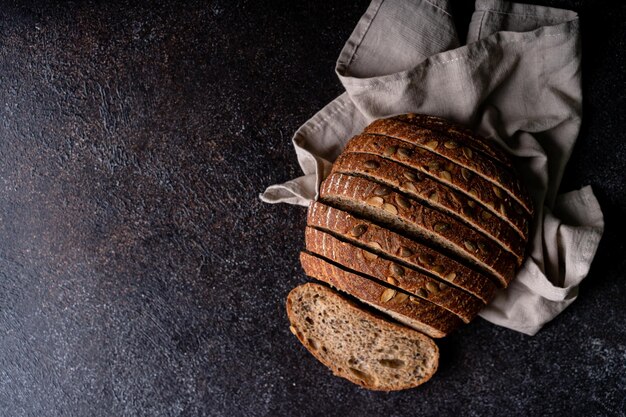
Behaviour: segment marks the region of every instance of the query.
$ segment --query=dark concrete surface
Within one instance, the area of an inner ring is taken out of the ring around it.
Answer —
[[[342,90],[333,73],[335,58],[369,1],[218,1],[203,2],[86,2],[0,1],[0,416],[395,416],[408,415],[439,416],[626,416],[626,283],[625,279],[626,151],[626,8],[621,1],[543,0],[539,3],[580,11],[583,28],[585,115],[583,129],[563,182],[563,192],[591,183],[605,210],[607,229],[591,271],[581,288],[579,299],[535,337],[527,337],[478,319],[442,342],[441,368],[431,382],[418,389],[388,394],[368,392],[332,376],[301,347],[289,332],[282,301],[290,289],[306,280],[296,257],[303,244],[304,208],[261,204],[256,195],[267,186],[300,174],[289,140],[296,128]],[[460,27],[466,27],[472,7],[470,1],[457,0]]]

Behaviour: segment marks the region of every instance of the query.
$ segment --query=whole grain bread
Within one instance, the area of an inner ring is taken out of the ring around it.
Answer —
[[[530,216],[519,203],[505,194],[502,189],[467,169],[434,153],[427,151],[422,148],[395,138],[364,134],[355,136],[346,145],[344,152],[365,153],[381,156],[402,164],[457,190],[469,197],[474,199],[490,211],[492,215],[497,216],[507,222],[524,236],[528,236]]]
[[[317,256],[302,251],[300,255],[300,260],[305,273],[311,277],[327,283],[341,291],[351,295],[363,302],[389,315],[398,321],[431,337],[436,338],[444,337],[461,325],[462,321],[459,317],[445,309],[425,300],[410,295],[389,285],[374,281],[333,264]]]
[[[506,167],[481,153],[475,152],[469,147],[462,146],[456,141],[448,137],[444,133],[422,128],[416,125],[411,125],[392,118],[376,120],[363,130],[366,133],[382,135],[399,139],[412,144],[448,159],[482,177],[499,187],[507,194],[518,202],[528,213],[532,213],[532,203],[526,191],[522,189],[521,183],[515,174]]]
[[[479,203],[459,192],[412,169],[387,159],[375,155],[359,153],[344,153],[334,162],[332,172],[336,172],[360,176],[370,179],[384,186],[379,189],[379,193],[384,193],[387,188],[406,194],[424,204],[432,206],[466,223],[485,234],[504,249],[510,252],[521,260],[524,256],[526,241],[518,232],[502,219],[495,217]],[[429,199],[432,194],[438,195],[437,199]]]
[[[401,230],[406,234],[419,239],[427,239],[439,248],[449,252],[494,276],[502,286],[506,287],[514,275],[518,261],[516,257],[501,248],[479,233],[447,215],[424,206],[391,190],[387,195],[377,195],[376,190],[381,186],[364,178],[350,176],[342,174],[332,174],[323,181],[320,190],[321,201],[349,212],[364,215],[392,229]]]
[[[295,289],[288,297],[287,306],[292,331],[310,352],[338,375],[367,388],[381,390],[393,390],[416,386],[430,378],[437,368],[437,347],[426,335],[435,338],[445,337],[464,322],[468,322],[494,297],[497,287],[506,287],[524,258],[530,223],[534,214],[531,201],[508,155],[493,142],[437,117],[407,114],[373,122],[363,133],[351,139],[320,187],[320,201],[309,205],[306,233],[306,251],[299,255],[305,274],[330,285],[425,335],[385,320],[321,285],[308,284]],[[383,343],[374,353],[367,347]]]
[[[428,337],[420,333],[370,313],[354,302],[319,284],[307,283],[294,288],[287,297],[286,308],[292,332],[311,354],[330,369],[334,374],[371,390],[392,391],[416,387],[429,380],[438,368],[439,352],[435,343]]]
[[[495,283],[488,277],[458,262],[454,259],[424,244],[408,238],[361,218],[319,202],[312,202],[308,208],[307,225],[321,230],[366,249],[371,252],[385,257],[405,266],[413,268],[434,276],[470,293],[479,298],[485,303],[489,303],[493,298],[497,288]]]
[[[393,287],[399,288],[413,295],[433,303],[455,314],[468,324],[485,305],[478,298],[449,284],[392,261],[370,251],[358,248],[347,242],[343,242],[327,233],[307,226],[305,235],[307,251],[325,258],[349,270],[386,283]]]

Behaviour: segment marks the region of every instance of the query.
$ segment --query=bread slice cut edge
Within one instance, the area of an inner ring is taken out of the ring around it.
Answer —
[[[436,215],[443,219],[444,215],[407,200],[408,209],[385,201],[395,201],[397,193],[391,193],[374,201],[370,196],[378,185],[363,178],[348,176],[344,174],[333,174],[322,182],[320,190],[320,200],[324,203],[349,213],[367,217],[378,224],[416,239],[428,240],[439,249],[458,260],[462,260],[497,280],[505,288],[513,278],[517,261],[509,252],[503,251],[485,240],[479,241],[480,235],[475,231],[446,216],[442,223],[445,225],[454,224],[454,227],[447,227],[437,231],[434,226],[440,222]],[[425,216],[423,211],[428,211],[432,216]],[[378,204],[382,200],[382,205]]]
[[[371,280],[360,274],[352,272],[322,257],[308,252],[300,252],[300,258],[301,264],[306,275],[327,284],[344,293],[354,297],[363,303],[392,317],[399,322],[433,338],[440,338],[445,337],[462,325],[463,321],[453,313],[426,300],[412,296],[404,291],[392,287],[388,284]]]
[[[307,221],[308,226],[330,234],[341,240],[346,241],[401,264],[409,268],[415,268],[429,274],[451,283],[461,289],[478,297],[487,305],[493,298],[497,287],[493,280],[488,277],[457,262],[453,259],[426,245],[400,235],[386,228],[381,227],[370,221],[319,202],[312,202],[310,206]]]
[[[307,283],[294,288],[288,295],[286,305],[291,331],[311,354],[335,374],[367,389],[379,391],[394,391],[417,387],[430,379],[438,369],[439,353],[438,347],[430,337],[416,331],[373,314],[346,297],[323,285],[315,283]]]

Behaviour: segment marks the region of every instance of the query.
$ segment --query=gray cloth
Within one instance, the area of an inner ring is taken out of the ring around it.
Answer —
[[[299,163],[305,175],[282,184],[270,186],[260,197],[268,203],[283,202],[304,205],[317,198],[319,185],[347,141],[374,119],[409,112],[440,116],[471,127],[484,136],[497,141],[514,156],[514,161],[530,190],[536,209],[536,219],[531,230],[530,255],[507,290],[500,290],[494,301],[479,314],[490,322],[530,335],[535,333],[576,299],[580,282],[587,274],[603,231],[603,215],[590,186],[557,196],[562,176],[579,131],[582,113],[581,68],[579,22],[576,14],[571,11],[492,0],[477,0],[465,46],[460,45],[447,0],[374,0],[358,23],[337,60],[336,71],[346,91],[316,114],[296,132],[293,141]]]

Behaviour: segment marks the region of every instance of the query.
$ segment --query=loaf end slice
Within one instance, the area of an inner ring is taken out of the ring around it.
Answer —
[[[291,331],[310,352],[336,375],[368,389],[382,391],[394,391],[416,387],[429,380],[437,370],[439,358],[438,348],[432,339],[416,331],[394,323],[375,315],[323,285],[308,283],[294,288],[287,297],[286,307]]]

